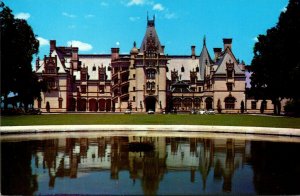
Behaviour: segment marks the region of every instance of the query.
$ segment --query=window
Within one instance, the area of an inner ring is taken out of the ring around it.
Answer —
[[[133,74],[133,79],[135,79],[135,74]]]
[[[100,93],[104,93],[104,85],[99,85],[99,91]]]
[[[231,83],[227,83],[227,89],[228,91],[232,91],[233,87],[233,84]]]
[[[228,78],[232,78],[233,76],[233,70],[227,70],[227,76]]]
[[[201,92],[202,90],[202,88],[200,87],[198,87],[198,92]]]
[[[147,71],[147,79],[155,79],[155,73],[156,71],[152,69],[148,70]]]
[[[251,109],[257,109],[257,101],[251,101]]]
[[[55,73],[55,69],[56,68],[50,67],[46,69],[46,73],[50,74],[54,74]]]
[[[87,79],[87,74],[85,72],[81,72],[81,79],[82,81],[86,81]]]
[[[56,87],[55,79],[53,78],[49,78],[47,81],[48,86],[51,90],[52,89]]]
[[[135,96],[133,96],[133,101],[135,101]]]
[[[81,85],[81,93],[84,93],[85,95],[86,91],[86,85]]]
[[[62,107],[63,98],[62,100],[61,96],[58,100],[59,104],[59,109],[63,108]]]
[[[135,91],[135,87],[133,87],[133,91]]]
[[[235,108],[235,103],[236,99],[233,97],[226,97],[225,100],[225,109],[231,110]]]
[[[147,89],[155,90],[155,82],[150,82],[152,83],[148,82],[146,84]]]

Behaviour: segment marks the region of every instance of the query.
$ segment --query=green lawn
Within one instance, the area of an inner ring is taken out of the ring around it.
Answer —
[[[66,124],[64,125],[105,124],[144,124],[177,125],[214,125],[237,126],[248,126],[273,127],[300,128],[300,118],[280,117],[264,116],[242,115],[235,114],[211,115],[191,115],[187,114],[183,115],[165,115],[157,114],[153,115],[143,114],[133,114],[129,115],[121,114],[46,114],[40,115],[32,115],[10,116],[1,116],[1,126],[9,126],[32,125],[59,125]]]

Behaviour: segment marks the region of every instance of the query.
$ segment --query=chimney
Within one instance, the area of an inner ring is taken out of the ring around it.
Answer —
[[[223,48],[213,48],[214,54],[215,55],[214,60],[215,60],[221,55],[222,49]]]
[[[78,58],[78,47],[76,47],[72,48],[74,47],[71,48],[72,52],[72,60],[76,60],[77,62]]]
[[[50,53],[51,53],[55,50],[56,46],[56,40],[50,40]]]
[[[191,47],[191,53],[192,59],[195,59],[195,46],[193,44]]]
[[[232,38],[224,38],[223,41],[224,47],[224,51],[228,46],[231,51],[232,49]]]
[[[164,53],[165,46],[163,45],[161,46],[162,50],[162,53]]]
[[[119,50],[121,49],[117,48],[111,48],[111,59],[114,60],[119,58]]]

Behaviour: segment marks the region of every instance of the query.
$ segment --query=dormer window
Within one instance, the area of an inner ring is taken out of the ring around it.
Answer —
[[[227,77],[228,78],[233,78],[234,64],[233,62],[232,64],[230,59],[229,62],[230,63],[226,63]]]
[[[185,70],[182,64],[181,71],[182,72],[186,71]]]
[[[94,65],[92,69],[94,71],[96,71],[96,66]]]

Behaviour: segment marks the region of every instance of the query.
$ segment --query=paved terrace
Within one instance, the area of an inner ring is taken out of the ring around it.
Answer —
[[[36,126],[0,126],[0,134],[12,134],[35,133],[45,133],[54,132],[58,133],[79,132],[114,132],[112,131],[125,132],[142,132],[142,131],[150,133],[152,132],[182,132],[205,133],[222,133],[245,134],[272,135],[277,136],[285,136],[300,137],[300,129],[290,128],[280,128],[258,127],[230,126],[220,126],[198,125],[40,125]]]

